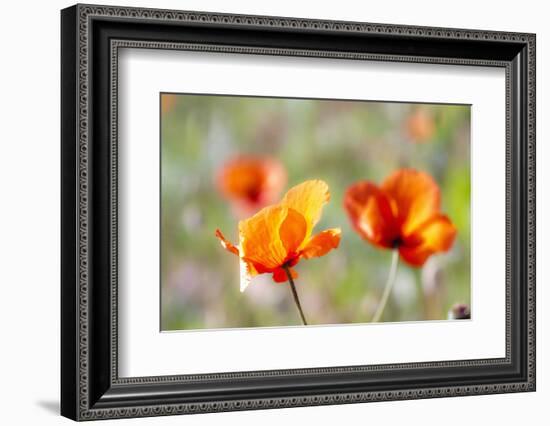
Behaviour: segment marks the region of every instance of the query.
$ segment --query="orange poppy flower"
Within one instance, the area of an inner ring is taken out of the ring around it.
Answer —
[[[434,136],[436,128],[433,116],[426,110],[418,107],[407,119],[405,125],[405,130],[408,137],[414,142],[420,142],[420,143],[429,141]]]
[[[286,173],[282,164],[278,161],[272,158],[249,156],[240,156],[226,163],[222,168],[217,177],[217,186],[221,193],[228,199],[233,202],[245,213],[249,214],[255,212],[260,208],[272,203],[279,195],[286,183]]]
[[[364,239],[381,248],[397,248],[402,259],[412,266],[421,267],[432,254],[449,250],[453,244],[457,230],[448,217],[440,213],[440,190],[432,177],[425,173],[411,169],[401,169],[391,175],[379,186],[367,181],[358,182],[347,189],[344,200],[344,206],[354,228]]]
[[[230,252],[239,256],[241,267],[241,292],[246,288],[254,276],[264,273],[271,273],[274,281],[279,283],[287,281],[287,269],[292,278],[298,277],[296,271],[292,269],[300,260],[323,256],[331,250],[338,247],[340,240],[341,232],[339,228],[329,229],[312,236],[312,230],[320,218],[323,205],[329,201],[330,196],[327,184],[320,180],[309,180],[290,189],[279,204],[266,207],[250,218],[239,222],[239,243],[238,247],[227,241],[220,230],[216,230],[216,235],[220,240],[223,247]]]

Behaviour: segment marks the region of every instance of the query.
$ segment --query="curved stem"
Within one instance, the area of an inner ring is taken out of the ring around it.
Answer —
[[[372,319],[372,322],[379,322],[382,316],[383,312],[388,300],[395,281],[398,264],[399,257],[399,253],[398,249],[394,249],[392,255],[392,260],[388,277],[382,297],[379,303],[376,311]]]
[[[283,265],[283,269],[284,269],[288,279],[294,300],[295,303],[299,312],[303,325],[308,325],[303,312],[299,299],[291,273],[288,267],[288,266]]]

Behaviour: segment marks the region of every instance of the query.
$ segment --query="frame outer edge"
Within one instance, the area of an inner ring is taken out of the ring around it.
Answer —
[[[531,349],[528,353],[528,380],[532,391],[536,391],[536,34],[529,34],[527,44],[528,66],[528,89],[527,98],[528,102],[526,114],[528,122],[528,156],[527,160],[528,176],[528,192],[527,196],[528,208],[528,294],[528,345]]]
[[[77,160],[76,142],[77,116],[75,107],[77,100],[76,82],[77,76],[76,68],[77,54],[77,7],[73,6],[62,10],[60,15],[61,21],[61,140],[60,152],[61,158],[61,269],[61,399],[60,410],[61,414],[74,420],[78,419],[78,400],[77,396],[79,384],[77,372],[79,359],[77,349],[78,335],[77,296],[78,290],[76,248],[77,219],[76,214],[77,180],[76,168]]]

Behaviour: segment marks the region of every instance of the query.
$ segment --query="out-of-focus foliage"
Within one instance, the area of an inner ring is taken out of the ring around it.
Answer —
[[[441,188],[443,213],[448,215],[459,231],[451,252],[431,257],[421,270],[400,264],[395,285],[381,321],[446,320],[451,307],[457,303],[470,304],[470,110],[469,106],[260,98],[221,96],[178,95],[173,105],[161,114],[161,326],[163,330],[298,325],[300,321],[287,283],[275,284],[268,273],[257,277],[243,294],[239,292],[239,260],[222,249],[214,234],[216,228],[222,229],[229,240],[237,243],[238,212],[216,189],[216,175],[224,163],[237,156],[248,154],[274,157],[284,165],[289,179],[285,190],[308,179],[322,179],[328,183],[332,195],[315,230],[342,227],[341,246],[323,257],[300,262],[296,284],[302,306],[310,324],[333,324],[370,321],[382,293],[390,265],[391,251],[376,248],[363,240],[352,230],[342,206],[344,190],[354,181],[366,179],[379,183],[397,168],[413,167],[431,174]]]

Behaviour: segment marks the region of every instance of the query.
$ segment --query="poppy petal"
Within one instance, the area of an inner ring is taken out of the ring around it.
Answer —
[[[314,226],[318,221],[321,215],[323,206],[329,201],[330,197],[328,186],[323,180],[309,180],[290,189],[285,195],[281,204],[286,206],[295,210],[303,216],[307,225],[306,237],[310,236]]]
[[[405,240],[403,245],[400,246],[400,254],[405,261],[413,266],[422,266],[430,255],[435,253],[448,251],[451,248],[456,236],[457,230],[448,217],[443,215],[438,215],[428,221],[414,234]]]
[[[431,176],[423,172],[412,169],[401,169],[389,176],[380,187],[389,197],[393,212],[401,228],[402,235],[406,237],[415,232],[416,228],[424,223],[437,213],[440,207],[440,192],[438,186]]]
[[[215,236],[219,239],[222,246],[223,247],[228,251],[234,254],[239,255],[239,251],[237,247],[236,247],[226,239],[222,233],[219,229],[216,229],[215,234]]]
[[[347,189],[344,198],[344,207],[355,230],[364,238],[376,245],[387,248],[393,247],[394,240],[398,237],[399,233],[394,220],[390,203],[386,195],[373,183],[366,181],[362,181],[354,184]]]
[[[288,281],[288,278],[286,272],[283,268],[279,267],[281,268],[274,269],[272,277],[274,281],[278,283],[282,283]],[[294,279],[298,277],[298,273],[293,269],[289,268],[290,273],[292,278]]]
[[[287,252],[281,240],[279,232],[282,224],[288,213],[288,208],[280,205],[275,205],[263,209],[250,218],[239,222],[239,228],[241,256],[249,261],[262,266],[266,269],[270,270],[282,265],[286,257]]]
[[[252,264],[244,259],[240,257],[240,292],[244,292],[250,283],[253,277],[258,274],[258,273]]]
[[[280,238],[286,250],[287,255],[296,252],[306,237],[307,228],[307,224],[303,216],[295,210],[289,207],[287,215],[280,228],[279,232]]]
[[[341,228],[335,228],[323,231],[317,234],[310,239],[300,254],[306,259],[323,256],[331,250],[338,247],[341,237]]]

